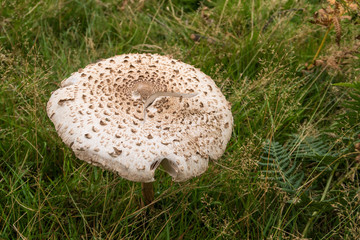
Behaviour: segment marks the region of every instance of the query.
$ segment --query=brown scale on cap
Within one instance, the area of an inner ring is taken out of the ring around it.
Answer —
[[[134,87],[134,91],[140,94],[141,97],[143,101],[146,101],[153,93],[154,95],[154,90],[155,90],[154,86],[155,85],[150,82],[138,82]]]
[[[154,172],[160,164],[173,177],[174,181],[183,181],[204,172],[207,168],[209,158],[218,159],[224,152],[231,135],[233,120],[230,109],[230,105],[212,79],[199,70],[189,65],[165,56],[146,54],[130,54],[117,56],[91,64],[73,74],[62,82],[61,88],[53,93],[48,103],[47,110],[49,116],[54,123],[59,134],[63,141],[72,148],[77,157],[92,164],[117,172],[121,176],[130,180],[142,182],[150,182],[154,180]]]

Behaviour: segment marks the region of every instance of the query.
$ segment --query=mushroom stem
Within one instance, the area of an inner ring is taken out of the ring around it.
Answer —
[[[142,183],[142,192],[144,201],[144,205],[146,206],[152,203],[154,199],[154,192],[153,183],[151,182],[147,183]]]

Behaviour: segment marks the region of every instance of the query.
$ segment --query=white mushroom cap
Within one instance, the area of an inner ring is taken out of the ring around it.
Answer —
[[[78,158],[87,162],[116,172],[121,176],[129,180],[140,182],[149,182],[154,181],[154,172],[160,164],[172,176],[174,181],[183,181],[201,174],[207,170],[209,158],[218,159],[222,155],[231,136],[233,120],[229,103],[211,78],[192,66],[165,56],[145,54],[129,54],[117,56],[91,64],[75,73],[61,83],[61,88],[53,92],[47,106],[47,112],[63,142],[71,147]]]

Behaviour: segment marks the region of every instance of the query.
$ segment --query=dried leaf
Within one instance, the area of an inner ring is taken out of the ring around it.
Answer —
[[[329,56],[325,56],[319,59],[314,61],[314,66],[328,67],[335,70],[341,71],[343,68],[345,66],[352,63],[353,61],[358,59],[359,58],[355,55],[360,52],[360,41],[358,41],[350,48],[346,47],[339,51],[334,52],[333,54]]]

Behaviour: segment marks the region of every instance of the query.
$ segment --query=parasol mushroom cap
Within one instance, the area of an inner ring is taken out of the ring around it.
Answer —
[[[78,158],[94,165],[117,172],[120,176],[129,180],[140,182],[153,182],[156,168],[161,164],[166,172],[170,174],[174,181],[183,181],[199,175],[206,171],[209,159],[218,159],[222,155],[231,136],[233,121],[230,104],[211,78],[192,66],[166,56],[146,54],[129,54],[117,56],[91,64],[73,74],[61,83],[61,88],[53,92],[47,105],[47,112],[49,117],[54,124],[57,132],[65,144],[71,147]]]

